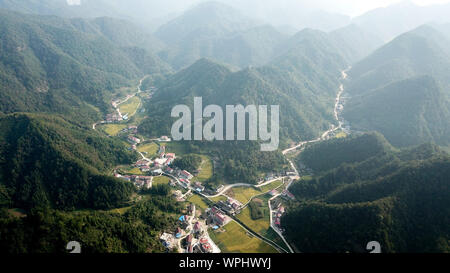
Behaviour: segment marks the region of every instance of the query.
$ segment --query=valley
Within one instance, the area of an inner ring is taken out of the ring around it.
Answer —
[[[141,137],[135,140],[131,148],[137,152],[141,158],[135,165],[140,167],[142,177],[147,180],[144,184],[139,184],[140,176],[119,174],[115,171],[116,177],[124,178],[128,181],[135,181],[137,187],[150,189],[155,186],[155,179],[162,176],[168,177],[173,188],[172,193],[180,190],[185,193],[177,196],[177,200],[188,204],[192,215],[183,217],[189,218],[185,233],[181,237],[177,238],[176,234],[172,235],[166,232],[162,237],[165,244],[182,252],[191,251],[197,246],[199,250],[204,251],[203,244],[199,242],[204,239],[195,240],[197,233],[194,232],[194,221],[206,229],[204,241],[211,246],[211,251],[215,253],[222,252],[216,244],[221,245],[225,250],[230,248],[227,243],[219,239],[226,236],[222,233],[233,232],[237,229],[247,232],[249,241],[262,240],[259,244],[267,244],[273,246],[279,252],[286,252],[295,253],[287,241],[280,226],[280,216],[279,211],[281,206],[284,214],[283,197],[293,195],[288,191],[294,181],[301,179],[300,175],[292,161],[286,157],[287,161],[292,168],[288,175],[260,181],[256,184],[238,183],[231,183],[220,187],[214,195],[206,193],[211,191],[202,186],[200,182],[193,183],[182,173],[186,170],[178,170],[166,163],[162,169],[159,164],[153,162],[164,160],[167,155],[166,146],[154,143],[164,138],[147,140],[156,147],[150,153],[141,151],[142,142],[148,143]],[[346,70],[342,71],[341,82],[336,97],[334,110],[336,121],[340,126],[331,125],[331,129],[323,133],[320,138],[304,142],[282,151],[283,155],[296,151],[311,143],[322,141],[330,138],[330,134],[342,129],[342,121],[338,115],[342,110],[341,97],[344,91],[344,82],[347,77]],[[250,218],[242,216],[252,201],[262,196],[268,209],[263,230],[254,231],[251,227],[255,221]],[[118,122],[124,128],[129,128],[129,121],[123,117],[119,109],[121,105],[143,92],[142,83],[145,77],[139,81],[136,93],[127,95],[124,99],[115,100],[112,104],[119,117]],[[214,221],[212,225],[203,217],[198,217],[196,209],[207,211],[215,208],[226,217],[230,218],[223,223]],[[194,240],[191,244],[191,250],[181,247],[182,243],[188,236],[190,241]],[[220,237],[214,229],[215,225],[223,226]],[[93,125],[94,130],[108,122],[102,121]],[[231,204],[232,211],[222,207],[225,202]],[[226,231],[232,226],[231,222],[238,225],[232,228],[233,231]],[[132,123],[136,128],[134,133],[138,132],[139,124]],[[169,158],[177,158],[176,154],[171,154]],[[140,102],[138,107],[134,109],[134,113],[139,111]],[[136,136],[130,134],[128,140]],[[151,174],[150,176],[145,176],[145,172]],[[210,234],[215,240],[211,241]],[[158,90],[153,86],[151,90]],[[212,172],[207,178],[212,177]],[[156,153],[160,156],[155,158]],[[150,98],[154,95],[152,91]],[[153,176],[156,171],[157,176]],[[169,137],[166,141],[170,141]]]
[[[96,0],[69,2],[62,0],[24,1],[0,0],[0,253],[67,253],[66,241],[78,242],[86,254],[127,253],[368,253],[368,242],[377,242],[382,253],[440,253],[450,251],[450,194],[448,189],[450,165],[450,8],[449,4],[420,6],[410,3],[387,5],[353,17],[322,10],[313,12],[300,2],[298,6],[262,3],[260,9],[249,8],[239,1],[205,1],[184,7],[171,14],[166,12],[178,5],[148,1]]]

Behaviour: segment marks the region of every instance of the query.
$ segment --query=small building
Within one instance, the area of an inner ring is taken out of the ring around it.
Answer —
[[[167,136],[161,136],[159,139],[160,142],[169,142],[172,140]]]
[[[182,171],[181,171],[180,175],[181,177],[189,180],[193,178],[194,176],[192,174],[185,170],[184,170]]]
[[[129,137],[128,135],[128,140],[133,143],[139,144],[141,141],[140,139],[135,137],[131,135]]]
[[[224,215],[219,212],[217,212],[214,217],[214,220],[218,225],[223,226],[225,223],[226,219]]]
[[[202,249],[205,253],[210,253],[212,252],[212,248],[210,244],[208,243],[203,244],[201,245]]]

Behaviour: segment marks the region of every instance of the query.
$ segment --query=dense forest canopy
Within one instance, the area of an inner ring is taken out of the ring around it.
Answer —
[[[365,142],[370,135],[364,135],[359,137],[343,140],[343,145],[351,145],[357,148],[351,151],[342,151],[338,158],[342,162],[329,168],[322,169],[316,174],[293,185],[291,191],[300,202],[293,205],[282,221],[288,236],[297,247],[303,252],[364,252],[366,243],[374,240],[381,243],[383,252],[448,252],[450,236],[447,228],[450,224],[449,197],[449,186],[450,156],[432,144],[399,151],[390,149],[362,157],[358,155],[368,152],[372,146],[358,145]],[[336,153],[336,140],[329,143],[318,144],[307,152],[322,150],[316,157],[326,157]],[[317,162],[312,153],[301,161],[306,165]],[[384,139],[376,138],[381,146],[386,144]]]

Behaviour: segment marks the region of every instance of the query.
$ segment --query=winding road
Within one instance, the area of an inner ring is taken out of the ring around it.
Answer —
[[[134,97],[142,92],[141,88],[142,86],[142,82],[149,76],[147,75],[140,79],[139,83],[137,87],[138,91],[137,92],[127,96],[124,100],[119,103],[115,105],[113,105],[114,108],[121,118],[122,117],[123,117],[119,107],[122,104],[126,102],[130,99]],[[96,130],[96,127],[101,124],[105,124],[108,123],[104,120],[93,124],[92,127],[93,130]],[[135,114],[139,108],[141,104],[140,103],[136,110],[131,116]]]
[[[334,112],[334,119],[338,122],[338,126],[332,125],[330,129],[322,134],[322,136],[314,140],[306,141],[301,142],[293,147],[287,149],[282,152],[284,156],[285,155],[300,148],[301,148],[307,144],[318,142],[326,139],[331,133],[336,131],[342,129],[343,123],[339,118],[339,106],[341,102],[341,98],[344,91],[344,86],[342,82],[341,82],[337,96],[335,101]],[[282,239],[289,248],[289,249],[293,254],[294,252],[293,250],[281,232],[274,224],[273,219],[273,215],[274,211],[271,206],[271,201],[279,197],[281,193],[271,198],[268,202],[269,203],[270,217],[270,224],[272,228]],[[295,165],[290,159],[286,157],[286,158],[290,164],[297,176],[298,180],[300,177],[299,173],[295,167]],[[341,81],[347,80],[347,71],[352,68],[350,66],[349,68],[341,72]],[[292,184],[294,180],[291,179],[288,183],[286,190],[289,190],[289,188]]]

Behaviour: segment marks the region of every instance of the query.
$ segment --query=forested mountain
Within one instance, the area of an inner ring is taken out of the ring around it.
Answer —
[[[348,138],[335,139],[321,143],[313,144],[309,146],[300,154],[295,162],[304,164],[316,172],[321,172],[336,168],[345,162],[349,164],[363,161],[367,159],[378,155],[379,156],[390,152],[394,149],[380,133],[370,133],[359,136],[352,136]]]
[[[169,48],[167,50],[160,52],[160,57],[172,64],[176,68],[183,68],[192,64],[200,58],[209,58],[240,67],[245,67],[251,65],[261,65],[267,62],[273,56],[275,47],[280,43],[287,39],[286,35],[279,33],[273,26],[260,25],[255,21],[246,17],[236,10],[224,4],[216,2],[209,2],[200,4],[189,10],[182,15],[159,28],[155,35],[168,44]]]
[[[361,60],[369,55],[374,51],[384,44],[383,40],[374,33],[365,30],[361,28],[354,24],[349,25],[335,30],[329,33],[330,38],[334,41],[339,50],[352,64],[356,62]]]
[[[340,158],[342,163],[333,165],[312,177],[295,184],[290,189],[301,203],[292,206],[282,221],[284,227],[290,240],[303,252],[365,252],[366,243],[374,240],[380,242],[383,252],[448,252],[450,235],[447,227],[450,223],[449,212],[449,184],[450,157],[436,146],[424,145],[411,149],[399,151],[392,150],[375,153],[364,150],[373,148],[365,144],[370,134],[338,141],[344,146],[356,145],[357,149],[347,150],[341,155],[336,155],[337,141],[320,144],[310,150],[304,164],[313,163],[322,158]],[[311,152],[321,150],[314,159]],[[383,141],[379,138],[379,145],[385,145]],[[357,153],[367,154],[362,157]]]
[[[87,118],[93,118],[98,119],[98,114],[90,105],[95,105],[104,111],[106,107],[106,98],[110,97],[114,89],[129,85],[131,79],[136,79],[149,72],[169,73],[170,69],[146,52],[141,52],[135,47],[139,45],[138,39],[132,40],[133,33],[123,37],[136,46],[123,48],[117,45],[118,36],[113,36],[111,28],[105,27],[105,20],[99,19],[92,22],[31,15],[26,16],[6,10],[1,10],[0,39],[0,78],[2,83],[0,93],[0,111],[8,113],[19,111],[26,111],[33,112],[37,111],[56,112],[69,114],[80,108],[84,110],[77,113]],[[139,58],[144,55],[147,59]],[[114,24],[120,25],[120,21]],[[108,26],[112,24],[110,20]]]
[[[371,130],[376,130],[384,134],[391,143],[397,146],[415,145],[427,142],[434,142],[445,146],[450,142],[449,133],[449,94],[450,81],[448,76],[450,72],[450,53],[448,49],[449,41],[444,35],[429,26],[422,26],[395,39],[355,65],[348,73],[350,78],[347,89],[351,97],[348,101],[344,110],[344,116],[356,129]]]
[[[148,106],[149,117],[141,127],[152,136],[170,133],[171,120],[170,113],[174,105],[182,104],[193,105],[193,97],[202,96],[204,105],[215,104],[222,106],[239,104],[248,105],[283,105],[280,109],[280,127],[283,140],[293,139],[291,140],[307,139],[317,136],[323,129],[328,128],[333,119],[330,109],[337,91],[339,70],[339,64],[346,66],[344,62],[337,63],[331,67],[337,69],[324,71],[325,67],[317,67],[315,63],[307,57],[307,52],[302,52],[299,56],[294,52],[290,52],[291,56],[281,57],[270,65],[257,68],[249,68],[236,72],[232,72],[225,66],[218,64],[206,59],[200,60],[190,67],[172,76],[158,87],[159,91]],[[326,53],[317,52],[317,60],[324,60],[328,57]],[[316,52],[316,48],[310,48],[310,52]],[[146,131],[145,126],[151,126]]]
[[[0,252],[12,254],[48,253],[59,254],[68,253],[64,246],[75,237],[82,246],[82,252],[86,254],[127,253],[161,253],[166,250],[160,242],[160,230],[170,231],[175,229],[176,221],[172,215],[181,213],[182,206],[169,196],[152,196],[148,200],[140,202],[134,206],[123,215],[117,213],[97,211],[65,212],[48,209],[35,209],[30,211],[25,215],[18,217],[4,208],[0,208]]]
[[[177,44],[185,40],[209,36],[221,36],[225,34],[241,31],[256,26],[256,22],[244,16],[240,12],[229,6],[218,2],[205,2],[194,7],[178,17],[159,28],[155,35],[167,43],[172,44]]]
[[[10,206],[23,208],[44,207],[51,207],[61,209],[88,208],[110,208],[119,206],[129,201],[130,196],[134,191],[134,186],[120,181],[106,174],[115,166],[120,164],[131,163],[137,156],[128,152],[120,141],[103,138],[98,133],[71,123],[59,117],[40,114],[12,114],[0,118],[0,125],[0,177],[1,187],[5,187],[6,194],[2,203],[8,202]]]
[[[450,112],[448,100],[439,84],[432,78],[428,76],[422,76],[393,83],[362,96],[355,96],[348,105],[345,110],[345,116],[352,124],[355,128],[365,130],[375,130],[383,133],[392,144],[399,147],[415,145],[428,142],[433,142],[442,145],[448,145],[450,142]]]

